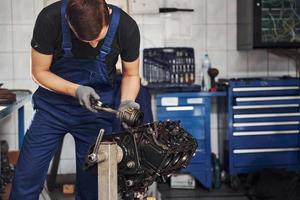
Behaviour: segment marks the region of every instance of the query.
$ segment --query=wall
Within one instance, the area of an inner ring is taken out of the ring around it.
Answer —
[[[0,82],[4,82],[4,87],[8,88],[29,89],[33,91],[36,87],[34,83],[31,81],[29,72],[30,70],[30,40],[35,19],[39,11],[43,6],[43,2],[40,0],[2,0],[0,10],[0,78]],[[15,113],[11,116],[6,118],[0,125],[0,138],[8,141],[11,149],[13,150],[17,148],[18,141],[16,135],[16,123],[17,121]],[[28,126],[31,114],[31,106],[29,102],[26,106],[26,117],[26,125]]]
[[[271,76],[280,76],[287,75],[296,76],[295,64],[293,60],[283,57],[279,57],[264,50],[241,51],[237,51],[237,0],[160,0],[160,7],[194,8],[195,12],[191,13],[185,13],[181,12],[169,14],[149,15],[133,15],[139,25],[142,37],[141,49],[145,48],[166,46],[171,47],[177,47],[184,46],[193,47],[195,51],[195,58],[198,75],[201,68],[201,59],[207,51],[212,61],[212,66],[218,68],[220,72],[218,78],[254,77]],[[218,153],[218,148],[217,143],[218,139],[217,130],[218,129],[217,122],[216,105],[212,107],[211,123],[211,135],[212,151]],[[199,77],[195,80],[199,83]]]
[[[147,15],[134,15],[133,17],[139,25],[142,38],[141,45],[141,49],[152,47],[162,47],[189,46],[194,47],[195,51],[196,64],[199,72],[201,63],[201,59],[206,50],[211,58],[213,67],[217,67],[220,71],[219,78],[290,75],[295,76],[296,72],[293,61],[273,55],[264,50],[246,51],[236,51],[236,0],[160,0],[160,6],[171,7],[184,7],[196,9],[194,13],[182,13]],[[36,87],[30,77],[30,41],[35,18],[43,6],[43,1],[39,0],[2,0],[0,10],[0,82],[4,82],[7,88],[29,89],[34,91]],[[61,163],[59,169],[59,173],[75,173],[74,148],[74,142],[72,136],[66,135]],[[16,114],[3,120],[0,124],[0,139],[5,139],[9,141],[10,149],[17,149],[16,124]],[[217,152],[217,134],[216,111],[212,115],[212,147],[214,152]],[[30,103],[26,107],[26,127],[30,122],[30,118],[32,111]],[[52,2],[55,0],[51,0],[47,2]]]

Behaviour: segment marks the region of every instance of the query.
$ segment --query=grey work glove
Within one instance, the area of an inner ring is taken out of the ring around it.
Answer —
[[[91,103],[91,98],[94,98],[95,100],[99,100],[100,98],[98,94],[96,93],[94,89],[88,86],[82,86],[82,85],[78,87],[75,93],[76,95],[76,97],[79,101],[80,105],[81,105],[92,112],[97,112],[97,110],[93,109]]]
[[[127,109],[132,108],[136,109],[140,109],[140,105],[134,101],[130,100],[124,100],[126,101],[122,101],[119,106],[118,111],[120,112],[117,114],[117,118],[120,119],[120,115],[119,113],[120,113],[127,110]],[[122,126],[126,129],[128,129],[128,125],[124,122],[122,122]]]

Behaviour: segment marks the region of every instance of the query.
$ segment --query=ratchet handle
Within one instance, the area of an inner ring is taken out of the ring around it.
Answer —
[[[98,111],[103,112],[107,112],[111,113],[116,114],[119,112],[115,110],[104,104],[99,100],[97,100],[91,97],[90,99],[92,107]]]
[[[125,122],[128,126],[133,127],[135,127],[141,124],[143,120],[144,114],[138,109],[133,108],[129,108],[123,111],[118,111],[111,108],[104,104],[99,100],[97,100],[93,98],[91,98],[91,103],[92,107],[98,111],[102,112],[106,112],[114,114],[120,121]]]

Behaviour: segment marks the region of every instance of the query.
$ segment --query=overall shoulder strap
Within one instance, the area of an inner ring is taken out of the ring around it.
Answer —
[[[64,51],[64,56],[68,56],[68,57],[72,56],[72,51],[71,53],[72,46],[70,32],[70,28],[68,23],[66,19],[65,11],[67,6],[68,0],[62,0],[61,3],[61,19],[62,37],[62,48]]]
[[[108,30],[108,31],[104,40],[104,42],[102,45],[100,49],[100,54],[97,58],[101,60],[101,61],[105,61],[106,56],[111,52],[112,46],[113,41],[117,30],[119,25],[120,17],[120,8],[116,7],[117,6],[110,5],[110,6],[112,10],[112,15]]]

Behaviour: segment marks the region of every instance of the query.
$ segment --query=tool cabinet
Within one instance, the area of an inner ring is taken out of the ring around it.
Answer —
[[[158,94],[156,97],[156,109],[157,119],[162,121],[170,119],[171,121],[177,120],[181,120],[181,125],[184,129],[190,133],[197,139],[198,145],[195,156],[191,161],[189,165],[185,170],[193,175],[203,186],[207,188],[211,188],[212,184],[211,159],[210,127],[211,100],[211,96],[207,93],[191,92],[183,92],[181,93],[168,93]]]
[[[229,81],[228,92],[228,120],[227,143],[227,152],[230,175],[236,175],[242,173],[249,173],[268,168],[284,168],[290,170],[300,170],[300,143],[299,132],[300,110],[300,80],[291,78],[279,79],[234,80]]]

